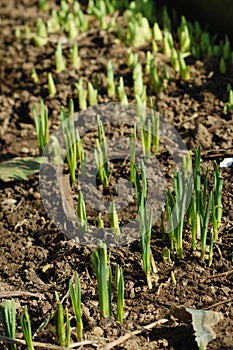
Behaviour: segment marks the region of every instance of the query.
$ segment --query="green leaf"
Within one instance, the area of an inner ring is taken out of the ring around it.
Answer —
[[[25,158],[15,158],[11,160],[0,163],[0,180],[7,182],[9,181],[20,180],[26,180],[32,175],[39,172],[40,167],[40,163],[45,160],[45,158],[39,157],[27,157]]]

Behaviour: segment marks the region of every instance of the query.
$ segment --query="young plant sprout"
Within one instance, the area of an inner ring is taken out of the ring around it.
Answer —
[[[125,92],[124,85],[124,81],[123,77],[120,77],[119,84],[119,86],[117,88],[117,96],[120,103],[128,105],[126,104],[128,104],[128,100],[127,96]]]
[[[79,68],[80,70],[81,63],[81,59],[78,52],[78,45],[76,42],[73,47],[70,50],[70,54],[71,64],[73,68],[78,70]]]
[[[140,120],[141,128],[142,146],[143,150],[143,154],[146,160],[148,160],[150,159],[151,151],[152,139],[151,120],[149,119],[147,119],[147,123],[143,120],[145,119],[141,117]]]
[[[70,339],[71,333],[69,316],[67,307],[66,306],[65,313],[65,323],[64,320],[64,309],[62,304],[60,301],[58,293],[55,291],[56,300],[57,304],[56,315],[56,331],[58,342],[61,347],[65,347],[68,348],[70,344]]]
[[[153,28],[152,35],[153,33],[153,38],[155,41],[162,42],[163,38],[163,35],[158,23],[156,22],[155,21]]]
[[[180,69],[181,78],[185,81],[188,81],[190,79],[190,75],[189,66],[187,66],[185,61],[183,57],[181,52],[179,50],[178,52],[178,58]]]
[[[65,57],[63,55],[62,50],[62,46],[61,42],[58,42],[57,47],[55,53],[55,58],[56,70],[58,73],[66,69]]]
[[[39,81],[39,79],[36,71],[35,68],[32,68],[31,77],[34,83],[37,84]]]
[[[65,138],[66,152],[66,156],[70,174],[72,184],[76,184],[76,181],[75,172],[77,168],[77,164],[78,160],[81,164],[82,163],[85,157],[81,139],[79,133],[77,129],[75,129],[73,115],[73,101],[71,100],[69,104],[69,118],[66,118],[66,114],[64,109],[62,106],[61,111],[61,117],[63,130],[64,140]]]
[[[136,164],[135,163],[134,172],[135,186],[137,203],[139,208],[143,202],[144,205],[146,201],[147,189],[147,182],[145,168],[143,160],[142,159],[140,163],[141,177],[140,177],[138,168]],[[140,183],[140,179],[141,181],[141,186]]]
[[[150,52],[152,51],[147,51],[146,56],[146,63],[145,70],[146,74],[150,74],[151,66],[152,62],[154,59],[154,57],[152,53]]]
[[[173,46],[171,53],[171,65],[176,72],[180,72],[180,66],[178,58],[178,54],[175,48]]]
[[[118,265],[116,266],[115,279],[115,284],[117,303],[117,316],[118,322],[122,324],[123,323],[124,313],[124,281],[123,272],[120,266]]]
[[[69,291],[71,299],[73,309],[76,321],[76,332],[78,341],[82,341],[83,335],[82,337],[83,327],[82,317],[81,300],[81,287],[79,277],[76,271],[74,274],[74,282],[73,284],[71,279],[69,282]]]
[[[24,310],[20,318],[20,322],[22,330],[27,347],[28,350],[34,350],[33,342],[32,340],[32,336],[31,323],[27,308],[25,305]]]
[[[106,244],[99,240],[96,251],[91,254],[91,261],[92,267],[96,275],[97,279],[98,286],[99,300],[100,314],[102,318],[106,317],[110,317],[112,315],[111,302],[111,286],[112,276],[110,262],[110,257],[108,253],[107,254],[107,249]]]
[[[111,60],[109,60],[107,64],[107,78],[106,76],[107,84],[107,88],[108,96],[111,97],[115,96],[116,88],[115,90],[114,73],[114,69]]]
[[[68,34],[68,37],[72,40],[78,39],[77,38],[79,32],[77,27],[76,20],[73,13],[69,13],[67,17],[67,20],[65,28]]]
[[[229,86],[228,92],[229,96],[228,94],[228,100],[224,105],[223,111],[226,115],[229,111],[233,110],[233,89],[232,91],[231,86]]]
[[[213,237],[215,241],[218,240],[218,229],[219,229],[221,225],[222,215],[222,196],[223,184],[224,180],[219,171],[219,170],[218,166],[216,162],[214,162],[214,180],[213,201],[212,211],[213,223]]]
[[[34,35],[32,37],[33,42],[36,47],[41,47],[47,44],[48,40],[47,35],[47,31],[46,26],[42,19],[40,17],[37,21],[36,25],[37,29],[37,33]]]
[[[33,107],[33,111],[36,129],[37,138],[38,142],[39,154],[42,155],[47,144],[49,140],[49,134],[48,117],[48,113],[47,109],[44,104],[43,100],[41,100],[40,103],[40,114],[35,104]]]
[[[83,32],[88,30],[88,20],[87,16],[85,16],[82,10],[81,11],[80,5],[78,1],[75,1],[73,5],[74,10],[74,14],[76,18],[76,21],[78,18],[78,28],[80,32]]]
[[[135,176],[135,168],[136,150],[136,146],[137,136],[136,122],[134,125],[134,129],[133,134],[130,140],[130,182],[133,183],[134,183],[135,179],[134,174]]]
[[[177,255],[178,253],[178,258],[181,259],[183,258],[183,231],[185,215],[185,211],[187,206],[187,201],[191,196],[192,186],[191,175],[186,176],[184,171],[176,170],[174,174],[174,196],[169,188],[167,191],[166,207],[166,211],[168,223],[169,237],[171,245],[171,252],[173,257],[176,251]]]
[[[88,98],[89,106],[93,106],[98,104],[98,90],[94,88],[91,82],[88,82]]]
[[[142,199],[140,206],[139,205],[138,217],[140,234],[142,250],[142,259],[143,269],[146,275],[147,283],[149,289],[152,289],[152,280],[155,276],[157,272],[157,268],[153,257],[150,245],[151,240],[152,220],[153,214],[151,209],[148,217],[147,208],[146,204]]]
[[[16,336],[16,312],[14,300],[12,298],[11,302],[11,306],[10,306],[8,301],[4,301],[4,305],[0,305],[0,317],[3,329],[5,336],[15,340]],[[8,343],[7,346],[9,350],[15,350],[16,348],[16,344],[14,344]]]
[[[151,124],[151,129],[152,133],[151,140],[152,145],[154,148],[154,153],[157,155],[159,151],[159,145],[160,141],[159,136],[160,118],[158,114],[156,112],[154,104],[151,98],[150,103],[150,107],[152,111]]]
[[[83,82],[82,77],[76,85],[78,95],[79,107],[81,110],[85,110],[87,107],[87,92],[83,85]]]
[[[120,236],[121,234],[120,230],[119,223],[118,215],[116,210],[115,203],[113,200],[110,205],[108,217],[109,219],[110,226],[112,229],[114,235],[116,236]]]
[[[98,228],[104,228],[104,223],[101,213],[99,213],[98,218]]]
[[[191,44],[191,39],[187,22],[184,16],[182,16],[181,19],[181,24],[179,28],[178,29],[178,33],[180,44],[180,50],[182,53],[185,52],[190,52]]]
[[[80,190],[78,197],[78,201],[77,214],[79,221],[79,230],[81,230],[85,232],[87,231],[87,224],[86,211],[84,198],[82,193]]]
[[[141,96],[143,91],[143,78],[142,67],[140,62],[136,62],[138,63],[133,67],[133,73],[134,91],[134,95],[136,95]]]
[[[221,57],[219,65],[219,71],[221,74],[225,74],[227,69],[225,61],[223,57]]]
[[[97,169],[101,184],[106,188],[107,186],[108,188],[108,178],[109,174],[108,167],[108,155],[106,138],[102,122],[100,119],[99,115],[97,115],[98,133],[98,138],[96,141],[96,145],[95,154],[94,154],[97,167]]]
[[[159,93],[161,90],[161,83],[159,78],[157,69],[155,65],[154,61],[155,60],[151,61],[150,73],[150,77],[151,81],[156,93]]]
[[[58,13],[56,9],[52,9],[51,15],[49,19],[47,21],[47,29],[49,33],[54,33],[59,32],[60,28],[60,25]]]
[[[49,96],[53,97],[56,96],[57,92],[56,87],[54,82],[53,77],[50,71],[48,74],[48,90]]]

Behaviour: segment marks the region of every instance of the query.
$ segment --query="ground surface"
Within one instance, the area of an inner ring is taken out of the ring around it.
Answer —
[[[152,250],[158,266],[158,281],[150,292],[147,288],[144,274],[141,267],[140,250],[140,241],[135,241],[127,246],[115,249],[111,247],[111,260],[113,264],[119,263],[123,268],[126,286],[125,293],[125,321],[121,327],[114,321],[103,321],[99,320],[98,298],[95,276],[90,266],[90,258],[91,248],[77,244],[65,237],[49,219],[42,205],[39,191],[38,176],[31,177],[28,181],[18,181],[0,184],[1,211],[0,236],[0,296],[2,300],[12,297],[17,301],[17,307],[20,312],[24,305],[28,305],[34,332],[47,315],[55,310],[54,290],[59,291],[62,297],[66,295],[68,282],[75,270],[79,272],[82,288],[82,299],[84,307],[84,339],[101,339],[102,343],[112,341],[128,331],[132,331],[162,318],[168,318],[169,322],[141,335],[135,336],[115,349],[197,349],[191,325],[175,320],[171,315],[171,306],[183,305],[195,308],[223,312],[224,318],[215,329],[217,338],[208,345],[208,349],[233,349],[232,335],[233,323],[232,296],[232,277],[233,211],[232,176],[233,167],[221,170],[224,177],[223,204],[223,222],[218,242],[215,246],[213,264],[210,268],[200,262],[199,258],[192,253],[189,244],[185,245],[184,260],[175,260],[171,265],[163,263],[162,252],[164,245],[158,228],[153,227]],[[126,45],[114,42],[115,34],[99,30],[94,22],[89,32],[80,35],[78,41],[82,64],[79,72],[69,69],[59,74],[55,73],[54,56],[55,44],[53,39],[46,47],[36,48],[28,41],[22,43],[15,40],[14,31],[16,25],[21,26],[28,25],[33,28],[39,13],[33,1],[1,1],[0,7],[1,27],[0,58],[0,111],[1,161],[17,157],[38,155],[36,136],[32,112],[32,104],[43,98],[49,109],[49,115],[52,131],[60,122],[60,107],[67,104],[69,98],[73,98],[77,110],[77,96],[73,85],[82,76],[85,81],[93,81],[96,74],[99,82],[99,102],[108,102],[104,78],[107,60],[111,59],[114,65],[117,82],[121,74],[125,79],[126,90],[131,103],[133,98],[132,79],[126,64]],[[189,149],[200,145],[203,157],[203,164],[207,165],[215,159],[218,163],[226,156],[232,154],[233,114],[223,114],[223,105],[227,98],[226,89],[227,83],[233,84],[232,72],[229,68],[228,75],[221,75],[218,71],[218,61],[193,61],[191,62],[191,80],[186,83],[180,81],[179,77],[173,74],[171,83],[166,92],[162,92],[155,97],[156,109],[175,126]],[[59,94],[54,98],[49,97],[46,88],[48,71],[53,71]],[[51,331],[46,330],[33,339],[53,343],[54,341]],[[31,70],[34,66],[37,70],[40,81],[36,86],[31,78]],[[140,52],[141,61],[145,63],[145,53],[149,47],[144,47]],[[161,155],[160,160],[164,167],[167,165],[166,153]],[[68,41],[64,46],[65,56],[73,44]],[[171,282],[171,270],[175,272],[176,286]],[[89,216],[89,220],[96,223],[96,218]],[[166,59],[158,54],[158,60]],[[124,132],[124,126],[118,132]],[[152,89],[149,94],[154,95]]]

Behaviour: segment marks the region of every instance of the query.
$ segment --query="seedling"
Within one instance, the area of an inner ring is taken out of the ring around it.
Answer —
[[[108,178],[109,174],[108,169],[108,157],[107,144],[104,130],[102,122],[100,119],[99,115],[97,115],[98,131],[98,138],[96,141],[96,147],[95,152],[94,154],[97,167],[97,169],[101,184],[106,188],[107,186],[108,188]]]
[[[85,232],[87,231],[87,224],[86,211],[84,198],[82,193],[80,190],[78,197],[78,201],[77,214],[79,221],[79,229]]]
[[[85,110],[87,107],[87,92],[84,88],[83,86],[83,82],[82,77],[76,85],[77,91],[78,93],[79,107],[81,110]]]
[[[11,302],[11,306],[10,306],[8,301],[4,301],[4,305],[0,305],[0,317],[5,336],[15,340],[16,336],[16,313],[14,300],[12,298]],[[9,350],[15,350],[16,348],[16,344],[12,344],[10,342],[7,346]]]
[[[82,319],[81,300],[81,289],[80,280],[78,275],[76,271],[74,274],[74,283],[72,283],[72,280],[70,280],[69,285],[69,291],[71,299],[72,305],[74,311],[76,322],[76,329],[77,339],[80,341],[82,341],[83,324]]]
[[[117,303],[117,316],[118,322],[122,324],[123,323],[124,311],[124,281],[123,272],[120,266],[118,265],[116,266],[115,279],[115,284]]]
[[[58,342],[61,347],[66,347],[68,348],[70,343],[70,339],[71,333],[69,316],[67,307],[66,306],[65,313],[65,323],[64,320],[64,309],[62,304],[60,301],[58,293],[55,290],[56,302],[57,300],[56,319],[56,331]]]
[[[73,47],[73,48],[70,49],[70,52],[71,64],[73,68],[78,70],[79,68],[80,70],[81,63],[81,59],[78,52],[78,45],[76,42]]]
[[[174,173],[174,193],[173,195],[169,188],[167,191],[166,207],[166,211],[168,223],[168,229],[171,246],[171,252],[173,257],[176,251],[177,255],[178,253],[178,258],[181,259],[183,258],[183,231],[185,216],[185,211],[187,208],[187,201],[191,198],[192,184],[191,177],[190,175],[186,176],[184,171],[176,170]]]
[[[31,77],[34,83],[37,84],[39,81],[39,79],[36,71],[35,68],[32,68]]]
[[[97,279],[98,286],[99,300],[100,314],[102,318],[106,317],[110,317],[112,315],[111,302],[111,284],[112,276],[110,262],[110,257],[107,251],[106,244],[101,241],[99,241],[97,246],[96,251],[91,254],[91,261],[92,267],[96,275]]]
[[[47,109],[44,104],[44,103],[42,99],[40,102],[40,114],[35,104],[33,107],[33,111],[36,129],[37,139],[38,142],[39,154],[42,155],[47,144],[49,140],[49,134],[48,117],[48,113]]]
[[[115,96],[115,90],[114,73],[114,69],[111,60],[109,60],[107,66],[107,76],[106,78],[107,82],[107,86],[108,96],[110,97]]]
[[[63,55],[62,50],[62,46],[61,42],[58,42],[57,47],[55,53],[55,58],[56,70],[58,73],[66,69],[65,58]]]
[[[66,118],[66,114],[63,106],[61,109],[61,116],[63,132],[64,137],[65,141],[66,151],[66,156],[70,174],[72,184],[76,185],[76,181],[75,172],[77,168],[77,164],[78,160],[81,164],[82,163],[85,157],[81,138],[77,129],[75,129],[73,115],[73,101],[71,100],[69,104],[69,116],[70,117]]]
[[[118,215],[116,210],[115,203],[113,200],[110,205],[108,217],[109,219],[110,226],[112,229],[114,235],[116,236],[120,236],[121,234],[120,230],[119,223]]]
[[[119,86],[117,88],[117,94],[119,102],[123,103],[121,104],[126,104],[126,105],[128,104],[128,100],[127,96],[125,92],[124,85],[124,81],[123,77],[120,77],[119,84]]]
[[[147,208],[146,204],[142,199],[140,206],[139,205],[138,217],[140,234],[142,250],[142,259],[143,269],[146,275],[147,284],[149,289],[152,289],[152,279],[157,273],[157,269],[152,253],[150,245],[151,237],[152,224],[152,220],[153,216],[152,209],[150,211],[148,216],[147,212]]]
[[[98,90],[94,88],[91,82],[88,82],[88,98],[89,106],[97,105],[98,103]]]
[[[23,313],[20,318],[20,325],[21,323],[22,330],[24,337],[28,350],[34,350],[34,348],[32,338],[32,334],[31,323],[27,308],[25,305]]]
[[[136,122],[134,125],[134,129],[133,134],[130,140],[130,182],[133,183],[134,183],[135,179],[134,174],[135,176],[135,171],[136,149],[136,142],[137,138],[136,133]]]
[[[48,74],[48,90],[49,96],[53,97],[56,96],[57,92],[56,87],[54,82],[53,77],[50,71]]]

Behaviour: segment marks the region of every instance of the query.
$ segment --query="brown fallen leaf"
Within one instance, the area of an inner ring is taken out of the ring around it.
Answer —
[[[195,332],[195,339],[200,350],[205,350],[209,342],[216,338],[216,335],[212,327],[216,325],[217,323],[223,319],[223,314],[218,312],[202,310],[194,309],[182,306],[172,308],[172,312],[173,316],[177,318],[180,321],[187,323],[191,323]]]

